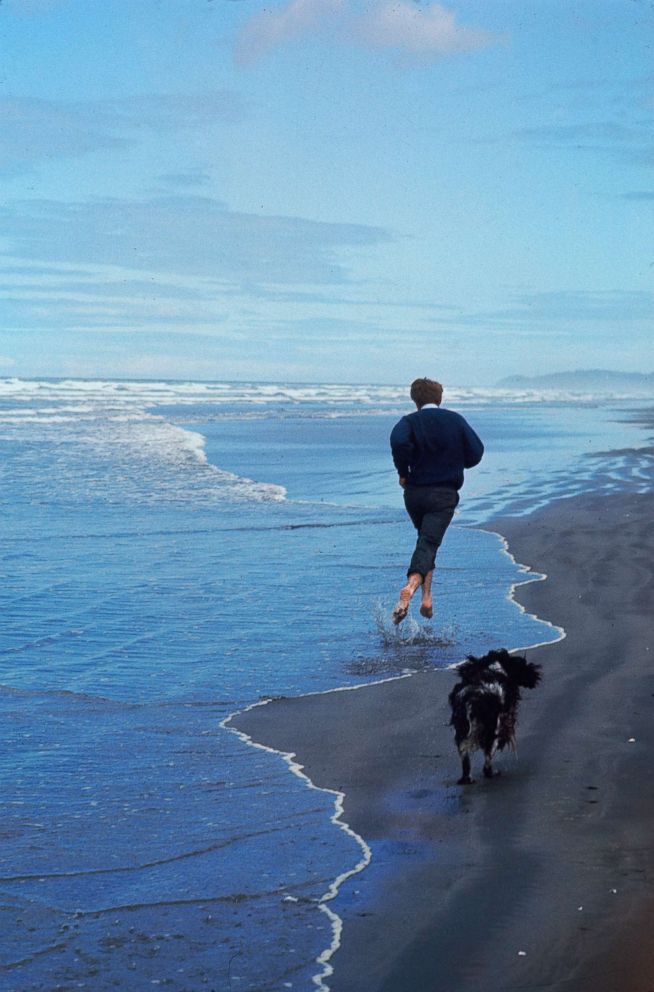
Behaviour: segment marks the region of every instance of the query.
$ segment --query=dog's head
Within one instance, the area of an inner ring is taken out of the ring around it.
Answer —
[[[527,661],[524,656],[512,655],[505,649],[491,651],[482,657],[468,656],[467,660],[457,667],[457,671],[462,681],[466,683],[478,683],[491,681],[495,679],[499,681],[507,680],[517,687],[534,688],[539,682],[541,678],[541,666]]]
[[[496,662],[500,664],[509,679],[517,685],[524,688],[532,689],[537,686],[541,678],[541,666],[527,661],[526,656],[512,655],[507,651],[503,649],[498,651],[490,652]]]

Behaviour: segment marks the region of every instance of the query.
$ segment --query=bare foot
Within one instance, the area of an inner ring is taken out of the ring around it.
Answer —
[[[411,599],[410,595],[402,592],[398,601],[392,613],[392,620],[395,625],[399,625],[407,616]]]
[[[432,619],[433,615],[433,610],[432,603],[431,599],[428,601],[424,599],[420,607],[420,614],[424,617],[428,619]]]
[[[393,624],[398,625],[406,618],[411,600],[418,587],[421,585],[423,580],[421,575],[417,573],[412,573],[408,578],[407,584],[401,589],[399,599],[393,611],[392,616]]]

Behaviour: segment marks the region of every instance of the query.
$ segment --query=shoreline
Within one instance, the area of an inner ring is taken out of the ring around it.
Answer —
[[[654,791],[647,785],[654,705],[654,677],[648,670],[651,567],[643,552],[650,543],[647,495],[617,494],[607,496],[588,495],[561,500],[526,517],[499,519],[484,527],[505,539],[510,555],[548,577],[514,584],[513,597],[521,607],[565,630],[567,637],[526,650],[545,667],[543,687],[525,695],[520,714],[519,761],[499,755],[503,778],[464,789],[455,784],[459,769],[445,704],[455,674],[438,670],[360,687],[366,692],[331,692],[283,700],[232,717],[230,726],[270,749],[292,755],[315,787],[343,795],[344,821],[372,852],[361,889],[348,896],[342,938],[328,986],[336,992],[464,992],[481,987],[490,992],[521,986],[543,989],[645,992],[634,972],[635,937],[650,894],[643,880],[654,867],[654,852],[646,841],[654,813]]]
[[[537,642],[527,645],[513,647],[509,649],[512,653],[529,651],[557,643],[565,639],[567,635],[564,628],[548,619],[542,617],[534,612],[530,613],[526,607],[517,597],[517,590],[535,583],[548,581],[548,574],[534,569],[532,565],[520,562],[512,552],[507,539],[490,521],[489,524],[475,529],[496,535],[501,541],[503,553],[507,555],[516,567],[529,577],[522,580],[517,580],[511,584],[507,597],[517,608],[522,613],[546,625],[559,635],[551,640]]]
[[[352,868],[346,869],[332,881],[326,891],[316,902],[316,907],[328,917],[332,931],[332,940],[314,962],[322,968],[322,972],[316,973],[312,980],[319,992],[329,992],[330,986],[325,982],[334,972],[331,959],[340,947],[343,924],[341,917],[330,908],[329,903],[336,898],[342,885],[349,879],[365,870],[372,861],[372,851],[364,839],[351,828],[343,818],[345,796],[342,792],[317,786],[304,772],[302,765],[296,761],[293,753],[280,751],[258,742],[235,726],[231,726],[232,720],[239,716],[250,713],[261,707],[269,705],[274,700],[264,700],[252,704],[245,709],[229,715],[220,722],[219,726],[239,737],[243,743],[255,748],[279,755],[285,761],[291,774],[303,781],[307,788],[331,793],[334,797],[334,811],[329,820],[332,824],[353,838],[360,846],[363,858]],[[287,895],[286,899],[294,899]]]

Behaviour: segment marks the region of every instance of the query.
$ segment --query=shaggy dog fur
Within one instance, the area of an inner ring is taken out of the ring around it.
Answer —
[[[457,668],[460,679],[448,697],[452,712],[451,723],[455,730],[455,740],[462,762],[462,774],[458,784],[469,784],[473,781],[470,774],[472,751],[483,750],[485,757],[483,775],[493,777],[492,760],[495,752],[509,746],[515,750],[515,737],[520,688],[533,688],[539,683],[541,676],[540,666],[526,661],[525,657],[510,654],[504,649],[490,652],[481,658],[471,656]]]

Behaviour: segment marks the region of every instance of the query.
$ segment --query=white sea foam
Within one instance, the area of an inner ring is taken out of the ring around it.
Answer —
[[[319,404],[324,407],[339,407],[372,414],[387,412],[389,406],[400,411],[411,407],[406,385],[379,385],[255,383],[101,380],[29,380],[14,378],[0,379],[0,400],[9,399],[29,402],[37,398],[63,402],[83,399],[149,407],[164,404],[182,405],[204,403],[222,405],[241,405],[270,408],[288,405],[294,408]],[[617,391],[610,394],[562,390],[510,389],[453,387],[445,389],[445,405],[529,404],[544,402],[593,404],[635,399],[634,395]]]
[[[94,492],[112,499],[117,486],[123,497],[149,501],[191,499],[195,503],[205,503],[227,498],[260,501],[285,500],[286,492],[283,486],[242,477],[210,464],[206,454],[204,437],[199,433],[171,423],[164,417],[145,409],[143,389],[133,390],[125,401],[119,391],[123,384],[76,382],[22,384],[17,380],[3,380],[5,409],[0,411],[0,440],[21,441],[25,446],[46,444],[54,453],[66,445],[66,458],[57,458],[52,471],[67,494]],[[9,405],[8,395],[13,392],[25,406]],[[84,394],[84,403],[72,402],[80,392]],[[43,391],[48,391],[48,404],[43,404]]]

